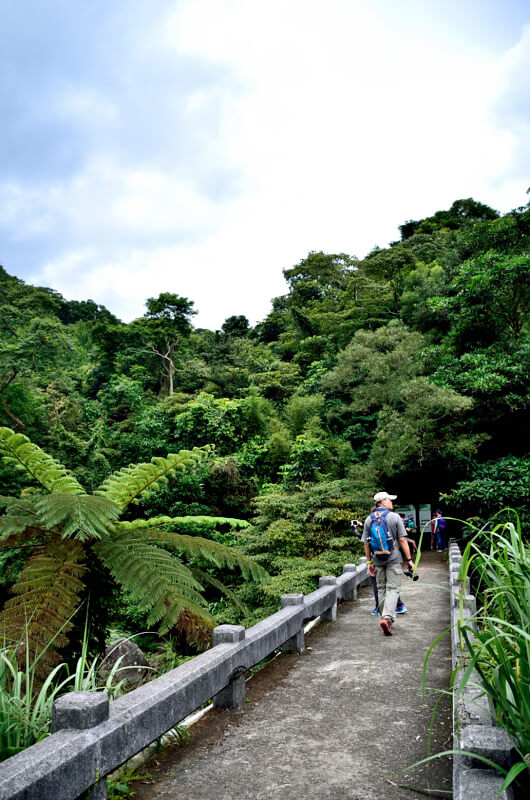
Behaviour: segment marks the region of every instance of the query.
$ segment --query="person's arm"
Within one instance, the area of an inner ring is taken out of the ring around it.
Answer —
[[[397,520],[397,532],[399,545],[402,550],[406,560],[409,565],[413,567],[414,563],[411,557],[410,549],[408,544],[407,535],[402,519],[398,515]]]
[[[414,568],[414,561],[412,560],[409,545],[406,536],[399,536],[399,543],[405,557],[407,564],[412,568]]]

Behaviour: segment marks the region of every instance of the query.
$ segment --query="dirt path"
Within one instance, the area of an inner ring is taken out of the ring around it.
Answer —
[[[247,682],[247,703],[241,712],[211,711],[190,729],[191,741],[185,746],[168,749],[138,771],[151,776],[148,782],[135,784],[135,800],[207,800],[254,800],[315,798],[319,800],[411,800],[432,796],[449,797],[432,790],[451,791],[451,758],[444,757],[400,775],[395,772],[427,756],[429,737],[432,754],[452,747],[450,699],[439,690],[448,690],[451,665],[449,637],[445,637],[432,654],[427,668],[427,693],[422,697],[422,670],[425,654],[436,637],[449,626],[448,573],[442,554],[426,553],[419,567],[420,580],[414,583],[404,578],[401,594],[409,613],[398,616],[393,637],[382,636],[378,618],[369,615],[374,603],[370,588],[360,590],[357,600],[340,605],[336,623],[321,623],[306,636],[306,651],[301,655],[281,655]],[[435,701],[440,700],[431,737],[429,731]],[[398,783],[418,788],[401,788]]]

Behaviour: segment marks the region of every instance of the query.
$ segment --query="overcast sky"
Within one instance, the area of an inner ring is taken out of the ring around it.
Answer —
[[[31,284],[52,287],[69,299],[94,299],[126,322],[145,313],[145,300],[167,290],[193,300],[199,312],[194,325],[215,329],[231,314],[245,314],[253,324],[268,314],[271,298],[287,292],[281,269],[292,267],[314,249],[362,256],[399,238],[398,224],[448,208],[455,199],[471,197],[504,212],[526,203],[530,177],[530,2],[521,0],[0,0],[0,102],[0,262],[8,272]]]

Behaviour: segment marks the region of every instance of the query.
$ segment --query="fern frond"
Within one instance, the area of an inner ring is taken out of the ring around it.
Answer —
[[[21,532],[17,532],[2,539],[0,539],[0,551],[10,549],[14,550],[18,548],[26,548],[37,547],[42,541],[42,536],[48,533],[41,529],[33,527],[27,527]]]
[[[212,540],[196,536],[192,536],[159,530],[150,530],[147,536],[151,539],[167,545],[191,558],[198,558],[220,568],[239,568],[244,578],[264,582],[269,581],[269,576],[266,570],[251,559],[233,549]]]
[[[39,447],[22,434],[14,433],[10,428],[0,427],[0,453],[4,462],[12,464],[22,469],[31,477],[39,483],[49,492],[59,492],[71,494],[85,494],[85,491],[72,474],[68,472],[64,466],[47,454]]]
[[[21,534],[29,527],[30,521],[28,517],[20,516],[14,517],[4,517],[0,518],[0,542],[2,543],[15,534]]]
[[[196,447],[192,451],[182,450],[175,454],[169,454],[165,457],[155,457],[148,463],[142,463],[125,467],[108,477],[94,494],[106,497],[113,501],[122,509],[141,496],[148,496],[159,489],[161,485],[167,483],[168,478],[174,476],[177,471],[186,471],[194,468],[207,456],[211,449],[208,445],[200,448]]]
[[[229,525],[232,530],[241,529],[250,527],[250,523],[243,519],[213,516],[199,515],[195,516],[167,517],[167,516],[153,517],[147,520],[136,520],[131,522],[123,521],[117,522],[117,527],[124,530],[130,530],[136,528],[148,529],[151,528],[157,528],[167,525],[186,526],[199,524],[214,530],[219,525]]]
[[[169,630],[176,622],[182,610],[187,609],[203,619],[210,619],[208,612],[202,607],[204,603],[201,593],[202,587],[195,579],[188,568],[169,552],[149,543],[144,536],[135,535],[134,532],[119,532],[111,540],[99,541],[93,544],[94,551],[116,580],[142,608],[149,609],[148,624],[152,625],[158,623],[162,632]]]
[[[200,650],[205,650],[211,642],[211,632],[216,623],[213,617],[203,618],[191,613],[187,610],[183,608],[172,630],[172,634],[175,633],[184,639],[187,644],[193,643]]]
[[[0,518],[0,542],[3,542],[14,534],[21,534],[29,527],[35,524],[35,517],[32,515],[26,515],[21,514],[17,515],[6,515]]]
[[[120,513],[119,507],[107,498],[90,495],[76,495],[60,493],[56,493],[49,495],[42,495],[33,503],[43,526],[49,529],[58,531],[62,538],[76,539],[83,541],[95,539],[108,538],[114,523]]]
[[[228,598],[236,607],[244,613],[249,613],[249,609],[233,591],[223,583],[204,570],[201,570],[196,567],[190,567],[190,570],[195,578],[203,584],[207,584],[215,588]]]
[[[13,498],[0,496],[0,506],[4,506],[7,510],[6,514],[0,517],[0,542],[2,543],[14,534],[20,534],[28,528],[34,526],[38,526],[40,521],[33,509],[34,503],[22,498]]]
[[[27,499],[7,496],[0,496],[0,507],[4,507],[9,509],[13,509],[12,508],[21,510],[28,511],[30,507]]]
[[[27,646],[31,660],[39,659],[40,672],[44,675],[48,667],[61,661],[57,651],[67,643],[66,633],[72,626],[71,619],[77,609],[83,585],[81,578],[86,569],[83,564],[84,552],[80,543],[54,539],[37,548],[28,561],[20,576],[18,583],[11,589],[16,595],[7,601],[0,615],[0,637],[5,637],[16,649],[18,659],[24,659]]]

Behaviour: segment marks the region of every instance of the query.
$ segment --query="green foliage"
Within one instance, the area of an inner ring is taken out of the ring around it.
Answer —
[[[222,332],[230,336],[239,337],[247,336],[249,330],[249,323],[247,318],[243,315],[233,315],[226,319],[222,326]]]
[[[15,468],[25,472],[32,478],[43,486],[46,491],[76,494],[84,494],[83,488],[73,476],[58,462],[35,445],[23,434],[17,434],[8,428],[0,428],[0,453],[3,457],[3,463],[11,465]]]
[[[324,448],[322,443],[309,434],[302,434],[297,436],[291,450],[290,461],[282,467],[281,471],[285,485],[289,487],[296,487],[305,482],[310,482],[317,479],[322,462]]]
[[[295,437],[303,433],[309,421],[315,418],[319,421],[323,410],[323,397],[317,394],[311,395],[304,395],[296,394],[291,397],[285,406],[284,414],[290,434]]]
[[[338,480],[311,485],[306,483],[296,491],[292,492],[278,486],[271,486],[269,491],[256,498],[255,503],[257,515],[253,521],[255,526],[241,537],[247,541],[251,553],[263,552],[270,528],[278,521],[283,521],[279,531],[288,531],[287,521],[291,525],[296,541],[302,531],[305,541],[304,555],[308,556],[321,553],[326,549],[331,538],[351,533],[349,522],[352,517],[361,515],[371,504],[371,496],[370,489],[359,488],[352,480]],[[357,543],[352,540],[351,547],[355,548]],[[273,534],[278,532],[273,526]]]
[[[107,498],[115,503],[123,510],[129,503],[136,502],[141,497],[149,498],[150,494],[158,491],[161,485],[165,484],[169,478],[174,477],[177,471],[186,471],[196,466],[211,450],[207,445],[202,448],[195,448],[191,451],[183,450],[176,454],[169,454],[166,458],[158,457],[153,458],[150,463],[138,464],[123,468],[107,478],[95,493]]]
[[[173,434],[175,438],[181,445],[190,446],[194,443],[201,445],[213,443],[220,454],[229,454],[238,448],[256,425],[258,413],[253,399],[238,400],[220,399],[201,391],[193,401],[187,404],[184,410],[179,410],[173,421]]]
[[[46,655],[46,647],[36,659],[27,658],[24,667],[19,668],[15,651],[4,646],[0,648],[0,762],[46,737],[50,732],[53,702],[60,695],[70,691],[105,691],[112,698],[119,695],[124,681],[116,679],[120,677],[120,664],[118,660],[108,675],[102,687],[98,679],[100,663],[98,658],[88,661],[87,640],[85,636],[82,651],[74,670],[70,671],[67,664],[61,663],[51,670],[43,682],[40,678],[39,660]],[[30,651],[26,643],[26,652]]]
[[[264,372],[256,373],[253,377],[253,382],[263,396],[268,399],[277,402],[285,401],[295,390],[301,376],[301,371],[299,365],[292,363],[287,363],[280,361],[276,361]]]
[[[472,401],[449,388],[435,385],[426,377],[419,374],[422,369],[420,355],[425,341],[419,333],[409,331],[402,323],[396,320],[374,332],[360,331],[356,333],[351,344],[340,354],[335,368],[322,378],[321,384],[329,397],[339,398],[346,403],[351,425],[373,420],[373,429],[368,432],[371,442],[369,461],[378,474],[391,474],[400,468],[421,464],[440,455],[468,454],[475,451],[479,440],[460,432],[454,420],[472,407]],[[357,439],[362,433],[362,427],[358,432],[350,428]],[[371,419],[366,414],[376,410],[376,416]]]
[[[444,297],[447,290],[446,275],[442,266],[435,261],[428,264],[420,263],[405,276],[403,282],[403,289],[400,300],[400,313],[403,321],[422,332],[431,331],[437,331],[438,335],[444,332],[443,319],[433,311],[431,301],[440,296]]]
[[[323,292],[335,294],[346,285],[348,276],[357,264],[357,260],[345,254],[328,254],[312,251],[294,267],[283,271],[284,276],[293,292],[300,291],[301,287],[312,288],[309,298],[302,293],[300,299],[318,299]]]
[[[476,222],[487,220],[494,220],[499,216],[497,212],[489,207],[470,198],[455,201],[448,211],[438,211],[432,216],[419,221],[409,221],[399,226],[402,240],[406,240],[414,234],[423,233],[429,234],[441,229],[456,230]]]
[[[530,546],[523,538],[520,522],[508,522],[492,523],[485,529],[477,531],[464,550],[460,574],[463,578],[471,573],[478,585],[479,607],[475,618],[459,620],[459,631],[469,655],[469,662],[458,677],[459,686],[457,698],[474,679],[474,672],[478,673],[480,680],[479,688],[486,692],[493,704],[499,725],[514,737],[519,760],[512,768],[505,781],[505,787],[524,770],[528,781],[530,746],[530,601],[529,583],[530,579]]]
[[[107,780],[107,786],[108,800],[121,800],[133,797],[135,793],[132,785],[136,782],[141,781],[145,781],[151,777],[150,775],[142,774],[136,772],[136,767],[125,772],[116,780],[109,778]]]
[[[211,526],[217,521],[204,517],[198,520],[163,518],[119,522],[118,517],[128,505],[155,492],[176,473],[192,469],[208,455],[208,447],[152,459],[150,463],[132,465],[111,475],[93,495],[87,495],[61,465],[24,437],[0,428],[0,453],[30,474],[50,494],[2,499],[8,513],[2,518],[2,537],[7,548],[29,545],[29,558],[0,616],[4,637],[20,651],[25,638],[32,654],[47,653],[52,664],[59,659],[55,648],[64,647],[83,585],[82,578],[90,551],[105,566],[116,583],[123,588],[142,609],[148,609],[148,625],[158,624],[164,632],[175,626],[184,612],[206,622],[212,619],[206,610],[201,586],[180,558],[182,554],[222,568],[239,567],[247,578],[264,579],[264,571],[244,556],[217,542],[163,529],[175,525],[183,527],[189,522]],[[223,519],[223,523],[235,527],[236,520]]]
[[[452,333],[461,349],[474,345],[488,345],[497,340],[519,339],[526,327],[530,308],[530,255],[507,255],[490,251],[461,264],[452,282],[452,293],[450,297],[429,299],[428,304],[432,314],[440,314],[447,317],[452,326]]]
[[[125,325],[91,301],[69,302],[52,290],[27,286],[0,269],[0,420],[29,438],[0,430],[0,445],[8,459],[0,467],[5,512],[0,518],[1,602],[23,626],[25,595],[33,591],[43,611],[26,613],[49,632],[55,607],[67,627],[76,605],[90,593],[92,614],[100,643],[121,591],[119,613],[135,624],[174,624],[170,635],[204,644],[208,632],[207,607],[222,619],[254,619],[277,608],[277,590],[314,587],[319,568],[329,573],[334,558],[357,550],[358,542],[349,542],[349,519],[366,514],[376,486],[392,486],[402,498],[444,497],[464,514],[485,517],[500,505],[526,506],[528,445],[522,433],[528,416],[530,208],[522,208],[503,215],[468,197],[425,219],[402,224],[401,240],[360,260],[348,255],[313,252],[285,271],[287,293],[272,300],[270,314],[252,330],[243,314],[229,317],[218,332],[192,328],[193,302],[168,292],[147,300],[145,316]],[[242,575],[246,567],[224,556],[214,543],[251,556],[272,571],[276,588]],[[58,601],[53,593],[53,572],[60,569],[61,548],[73,548],[60,573],[65,589]],[[142,558],[147,572],[135,595],[127,583],[142,570]],[[8,588],[23,576],[28,589],[8,595]],[[238,529],[234,519],[250,519],[255,508],[254,527]],[[77,618],[64,634],[79,638]],[[150,591],[159,605],[151,618]],[[162,618],[164,599],[174,606]],[[155,586],[156,569],[165,571]]]
[[[269,525],[266,531],[266,540],[268,547],[272,553],[293,556],[302,555],[306,548],[306,540],[302,528],[289,520],[279,518]]]
[[[98,395],[103,410],[113,420],[120,421],[124,419],[140,406],[143,404],[145,390],[142,382],[125,375],[113,376],[105,385]]]
[[[519,510],[521,514],[527,513],[528,498],[530,494],[530,458],[506,457],[498,460],[475,465],[470,475],[466,480],[458,482],[455,488],[449,493],[444,496],[445,502],[471,515],[487,519],[499,508],[510,507]]]
[[[473,226],[458,232],[455,238],[456,254],[457,261],[464,261],[472,255],[493,250],[505,253],[521,253],[528,252],[530,241],[530,209],[516,209],[497,219],[479,222]]]

